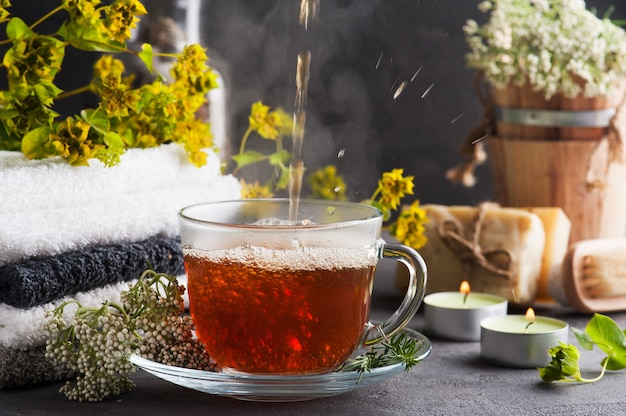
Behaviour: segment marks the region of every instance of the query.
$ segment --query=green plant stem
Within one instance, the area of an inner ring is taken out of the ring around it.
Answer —
[[[593,383],[598,381],[604,376],[608,362],[608,360],[604,360],[601,371],[597,377],[591,378],[586,378],[582,377],[582,375],[579,370],[573,377],[569,378],[563,378],[557,381],[561,383]]]
[[[28,28],[32,30],[45,21],[55,14],[65,9],[62,5],[58,6],[54,9],[47,13],[32,24]],[[8,44],[12,42],[10,39],[5,39],[1,41],[0,42],[0,46]]]
[[[32,30],[33,29],[56,13],[61,11],[65,8],[61,5],[52,10],[32,24],[29,28]]]
[[[282,137],[280,136],[279,136],[275,139],[276,145],[277,153],[280,153],[283,149],[282,141]]]
[[[377,188],[375,192],[374,192],[369,200],[368,204],[371,205],[373,205],[374,202],[376,197],[381,193],[380,187],[378,188]]]
[[[597,377],[590,379],[581,378],[582,381],[587,383],[591,383],[595,382],[599,380],[604,376],[608,362],[608,360],[605,360],[602,366],[602,369],[600,373]]]
[[[240,155],[244,153],[246,144],[249,137],[252,132],[252,129],[249,127],[245,133],[242,139],[241,145],[240,146],[239,153]]]
[[[85,86],[77,88],[73,90],[67,91],[60,94],[55,98],[60,99],[71,97],[86,92],[90,90],[90,85],[85,85]]]
[[[239,151],[239,155],[241,155],[244,153],[246,144],[249,137],[252,132],[253,131],[251,127],[248,127],[247,131],[245,133],[242,138],[242,140]],[[233,170],[232,175],[236,175],[240,170],[240,166],[238,166]]]

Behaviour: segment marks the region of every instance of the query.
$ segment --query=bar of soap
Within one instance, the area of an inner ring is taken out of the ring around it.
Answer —
[[[528,304],[534,301],[541,271],[546,237],[543,224],[538,215],[519,208],[501,208],[494,204],[487,204],[483,206],[484,216],[477,239],[480,249],[483,253],[496,252],[489,258],[498,266],[507,266],[511,273],[508,277],[493,272],[473,262],[464,262],[460,253],[452,249],[440,235],[440,224],[460,224],[467,239],[471,239],[469,232],[473,227],[479,208],[466,206],[423,205],[430,222],[425,224],[428,243],[419,250],[425,261],[428,269],[427,292],[457,291],[462,280],[466,276],[465,269],[467,264],[469,268],[467,276],[472,291],[499,295],[516,304]],[[509,254],[498,254],[497,250],[505,251]],[[508,266],[506,260],[511,260]]]
[[[535,214],[540,218],[543,224],[545,233],[545,244],[535,300],[539,302],[547,302],[562,301],[554,297],[555,292],[550,286],[557,285],[561,285],[562,280],[561,275],[563,260],[569,247],[569,240],[571,228],[571,222],[563,210],[558,207],[533,207],[525,209]]]
[[[563,262],[563,288],[570,305],[581,312],[606,312],[626,310],[626,239],[620,238],[608,239],[585,240],[572,244],[569,248]]]

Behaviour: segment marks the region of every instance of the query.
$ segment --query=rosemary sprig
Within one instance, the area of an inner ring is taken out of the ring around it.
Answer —
[[[348,360],[342,365],[338,371],[356,371],[361,373],[361,377],[365,372],[369,372],[373,369],[400,363],[405,365],[405,371],[409,371],[413,367],[418,364],[421,360],[419,356],[419,340],[409,336],[405,333],[398,333],[390,338],[386,338],[379,343],[372,346],[369,351]]]

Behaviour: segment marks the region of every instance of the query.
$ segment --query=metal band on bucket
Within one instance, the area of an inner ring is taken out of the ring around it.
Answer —
[[[503,107],[495,106],[495,116],[498,121],[525,125],[553,127],[607,127],[616,112],[616,108],[611,108],[596,110],[570,111],[556,110],[540,110]]]

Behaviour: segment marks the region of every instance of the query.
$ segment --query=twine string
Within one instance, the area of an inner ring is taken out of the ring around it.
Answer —
[[[513,267],[514,257],[511,251],[507,249],[497,247],[481,248],[479,241],[486,213],[489,208],[497,207],[497,204],[489,203],[483,203],[478,206],[477,212],[470,226],[466,228],[455,218],[440,222],[438,226],[438,233],[440,237],[449,248],[456,253],[464,264],[464,279],[468,280],[471,266],[475,264],[499,276],[509,279],[513,278],[512,265]]]

